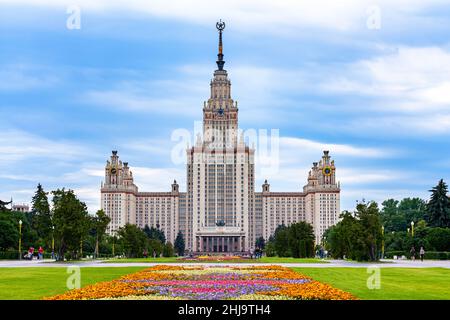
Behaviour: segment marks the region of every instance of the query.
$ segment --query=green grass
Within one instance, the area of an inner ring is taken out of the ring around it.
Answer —
[[[256,260],[256,262],[261,263],[329,263],[325,260],[324,260],[313,258],[301,258],[281,257],[263,257],[263,258]]]
[[[380,268],[381,289],[368,289],[367,285],[367,281],[370,275],[365,268],[292,268],[296,271],[312,277],[314,279],[321,282],[327,283],[335,287],[351,293],[362,299],[375,300],[427,300],[450,299],[450,269],[440,268]]]
[[[373,300],[380,299],[397,299],[401,300],[408,299],[450,299],[450,269],[440,268],[380,268],[381,274],[381,289],[368,290],[366,283],[369,276],[366,268],[293,268],[294,270],[310,276],[316,280],[320,281],[349,292],[360,298]],[[31,267],[27,268],[0,268],[0,299],[39,299],[67,291],[66,282],[69,275],[64,267]],[[103,281],[113,280],[123,275],[139,271],[146,267],[81,267],[81,286]]]
[[[63,293],[68,290],[65,283],[70,275],[65,267],[28,267],[26,268],[0,268],[0,300],[10,299],[21,300],[32,300]],[[139,271],[146,267],[84,267],[79,270],[81,270],[81,286],[85,286],[89,284],[115,279],[123,275]]]
[[[323,260],[312,258],[304,258],[300,259],[292,258],[268,257],[264,257],[260,259],[246,259],[231,261],[220,261],[216,262],[202,261],[190,261],[180,260],[176,257],[162,258],[145,258],[123,259],[113,259],[105,260],[105,263],[329,263]]]
[[[103,261],[106,263],[178,263],[183,262],[176,259],[178,258],[174,257],[161,257],[159,258],[133,258],[113,259],[107,259]]]

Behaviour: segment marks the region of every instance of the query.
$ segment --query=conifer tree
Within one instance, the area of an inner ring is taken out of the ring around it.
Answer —
[[[430,191],[432,193],[429,201],[427,205],[427,213],[426,218],[427,222],[430,226],[437,227],[450,227],[450,199],[447,195],[448,191],[448,187],[446,183],[441,179],[437,186],[433,187]]]

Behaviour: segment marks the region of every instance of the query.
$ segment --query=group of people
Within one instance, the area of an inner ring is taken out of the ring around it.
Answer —
[[[411,256],[411,260],[415,261],[416,252],[415,248],[413,245],[410,251]],[[419,252],[420,260],[423,261],[425,253],[425,251],[423,247],[424,246],[421,246]]]
[[[319,247],[321,248],[317,249],[315,253],[316,253],[316,257],[320,258],[321,259],[327,258],[328,254],[328,251],[323,248],[324,247]]]
[[[143,257],[146,258],[150,255],[149,254],[147,250],[148,249],[144,249],[143,253]],[[153,249],[153,255],[152,253],[153,258],[156,258],[158,256],[156,251],[157,250]]]
[[[34,247],[30,247],[27,252],[24,256],[25,259],[29,260],[33,260],[35,251],[35,249]],[[38,250],[37,260],[43,260],[44,256],[44,251],[42,247],[41,245]]]
[[[263,252],[263,250],[259,248],[257,248],[253,251],[255,252],[250,252],[251,257],[253,260],[253,256],[255,259],[259,259],[262,258]]]

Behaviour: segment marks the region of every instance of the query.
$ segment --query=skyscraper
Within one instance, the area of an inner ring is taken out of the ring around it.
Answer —
[[[255,192],[255,150],[246,144],[238,126],[238,107],[231,94],[231,84],[224,66],[224,60],[222,34],[226,23],[218,22],[216,26],[219,32],[219,40],[217,66],[210,84],[210,96],[203,106],[203,134],[198,136],[194,146],[187,149],[187,175],[186,180],[187,192],[180,192],[178,184],[174,181],[170,192],[139,192],[127,163],[121,163],[115,150],[105,168],[105,181],[101,189],[101,206],[112,220],[107,230],[112,234],[127,223],[136,224],[142,228],[146,225],[157,227],[164,231],[167,239],[173,243],[179,230],[185,238],[187,249],[196,252],[235,252],[246,251],[255,247],[255,240],[262,236],[267,240],[279,224],[289,225],[299,221],[306,221],[313,225],[316,238],[316,242],[320,242],[324,231],[330,226],[338,222],[340,195],[340,187],[335,178],[336,167],[325,150],[320,162],[315,162],[309,174],[307,183],[301,192],[271,192],[267,179],[262,188],[262,192]]]

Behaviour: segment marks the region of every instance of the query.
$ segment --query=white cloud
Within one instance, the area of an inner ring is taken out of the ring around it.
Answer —
[[[143,14],[166,19],[177,20],[203,25],[210,25],[220,18],[231,23],[232,28],[249,32],[277,32],[301,34],[308,28],[319,28],[345,31],[366,28],[366,21],[368,17],[367,9],[375,3],[369,0],[353,0],[337,1],[317,0],[313,3],[306,0],[286,0],[282,1],[262,0],[231,0],[220,3],[220,11],[216,2],[207,0],[193,0],[189,1],[181,0],[154,0],[150,1],[134,0],[99,0],[95,1],[79,0],[75,2],[82,10],[100,13],[110,12],[121,13],[127,12]],[[424,10],[445,3],[445,0],[431,0],[426,2],[418,0],[399,0],[395,1],[379,0],[375,4],[395,22],[405,15],[417,15]],[[75,3],[71,0],[62,0],[58,1],[46,0],[2,0],[0,3],[14,5],[27,5],[53,7],[63,9]]]
[[[362,166],[361,167],[345,168],[346,167],[338,168],[338,179],[345,187],[359,185],[368,185],[376,183],[394,181],[400,181],[406,179],[411,179],[414,175],[411,173],[388,170],[366,168]]]
[[[71,188],[80,200],[80,201],[85,202],[86,205],[90,214],[94,214],[96,211],[100,209],[100,186],[81,186],[83,187],[79,187]]]
[[[59,77],[51,73],[47,69],[40,67],[31,65],[19,64],[1,65],[0,72],[0,91],[25,91],[31,89],[39,89],[52,87],[60,81]]]
[[[146,192],[170,192],[173,181],[176,180],[180,185],[180,189],[183,190],[184,186],[185,177],[186,173],[184,169],[170,168],[154,168],[136,167],[132,167],[131,170],[133,172],[135,183],[139,187],[139,191]]]
[[[344,70],[340,70],[341,75],[334,76],[332,81],[325,81],[320,86],[324,92],[365,95],[379,97],[382,102],[376,106],[384,111],[409,113],[437,111],[439,110],[450,111],[450,83],[447,76],[450,72],[450,52],[442,48],[432,47],[423,47],[419,48],[409,47],[399,47],[398,49],[372,59],[359,61],[348,65]]]
[[[394,151],[380,148],[375,148],[359,147],[347,144],[331,144],[312,140],[290,137],[280,137],[280,147],[288,149],[286,153],[297,153],[310,154],[313,152],[318,156],[322,156],[322,151],[326,150],[330,151],[330,154],[341,156],[367,158],[379,158],[390,157],[394,155]]]
[[[166,114],[193,114],[194,108],[190,108],[186,103],[186,100],[180,97],[170,98],[161,98],[159,99],[147,96],[129,92],[109,90],[111,91],[90,91],[85,96],[85,100],[89,103],[91,103],[104,106],[106,108],[113,108],[117,110],[124,111]]]
[[[59,160],[72,160],[86,154],[88,150],[85,146],[64,140],[53,140],[34,135],[21,130],[5,130],[0,134],[0,145],[2,146],[0,149],[0,165],[20,161],[29,158],[34,158],[45,157],[46,159]]]
[[[340,130],[356,134],[374,134],[379,137],[391,137],[394,135],[397,137],[407,137],[411,138],[417,136],[422,137],[429,136],[442,135],[447,136],[450,132],[450,114],[443,112],[432,114],[422,114],[398,116],[399,115],[392,116],[386,115],[370,116],[363,118],[358,118],[350,120],[350,123],[345,123],[338,129]]]
[[[180,80],[155,79],[151,81],[141,80],[149,76],[141,72],[135,72],[135,74],[129,74],[133,79],[123,79],[112,85],[110,89],[100,90],[91,90],[84,93],[81,98],[81,101],[105,107],[123,111],[158,114],[167,114],[180,116],[196,114],[199,108],[194,106],[201,106],[201,100],[199,100],[199,96],[208,94],[207,80],[189,76]],[[181,73],[182,77],[185,74]]]

